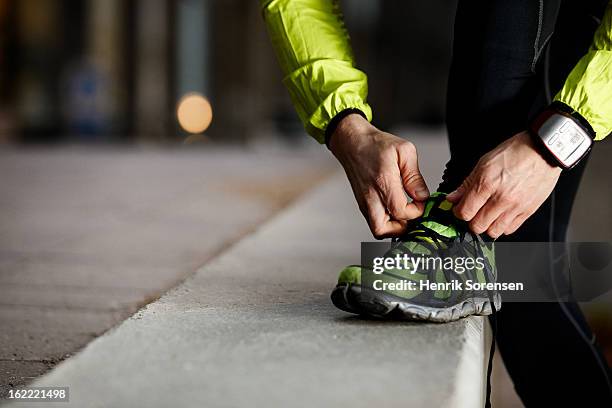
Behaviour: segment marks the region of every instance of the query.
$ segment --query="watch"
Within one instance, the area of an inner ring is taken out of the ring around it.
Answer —
[[[591,149],[594,137],[589,125],[580,117],[576,117],[576,113],[571,114],[571,108],[560,104],[555,104],[538,115],[532,123],[530,128],[531,134],[540,147],[546,158],[555,165],[559,166],[565,169],[570,169],[580,162],[580,160],[586,156]]]

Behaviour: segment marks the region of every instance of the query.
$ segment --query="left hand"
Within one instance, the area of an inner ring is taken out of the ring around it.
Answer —
[[[503,234],[508,235],[514,232],[538,209],[551,193],[555,186],[561,173],[561,168],[551,166],[538,152],[528,132],[523,131],[510,138],[482,157],[472,172],[457,190],[448,195],[447,199],[455,204],[454,212],[457,217],[469,222],[471,230],[478,234],[486,232],[494,240]]]

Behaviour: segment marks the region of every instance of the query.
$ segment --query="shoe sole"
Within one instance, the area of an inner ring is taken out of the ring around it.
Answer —
[[[361,287],[360,284],[338,284],[331,294],[331,300],[336,307],[346,312],[380,318],[387,318],[396,320],[427,321],[443,323],[457,320],[472,315],[480,315],[484,316],[492,314],[491,300],[487,298],[472,298],[445,308],[437,308],[414,304],[394,295],[383,292]],[[501,308],[501,296],[497,293],[494,298],[496,310]]]

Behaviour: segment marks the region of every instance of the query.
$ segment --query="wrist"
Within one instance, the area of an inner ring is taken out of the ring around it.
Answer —
[[[334,116],[330,121],[327,126],[325,130],[325,143],[329,148],[330,144],[331,138],[339,124],[347,117],[355,114],[360,116],[367,121],[366,115],[360,110],[355,108],[348,108],[341,111]]]
[[[326,141],[329,149],[336,157],[347,144],[351,144],[353,139],[369,131],[373,127],[360,113],[349,113],[341,118],[335,125],[333,130]]]
[[[558,162],[551,154],[542,144],[539,136],[535,134],[530,131],[526,131],[526,142],[535,153],[543,160],[544,160],[551,169],[561,169]]]

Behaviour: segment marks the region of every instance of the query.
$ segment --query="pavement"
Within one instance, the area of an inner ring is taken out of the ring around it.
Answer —
[[[343,175],[338,174],[213,260],[175,289],[141,310],[114,330],[95,340],[82,351],[33,384],[37,386],[70,386],[70,407],[117,407],[121,406],[174,407],[294,406],[301,407],[324,406],[440,406],[467,407],[482,406],[487,345],[483,318],[473,317],[449,324],[393,323],[360,319],[335,309],[329,299],[329,292],[340,268],[359,259],[359,241],[369,239],[369,233],[360,218]]]
[[[327,295],[340,267],[359,261],[359,241],[370,238],[342,173],[334,173],[331,179],[313,176],[320,184],[285,208],[276,206],[276,215],[237,235],[223,246],[215,246],[196,273],[165,294],[33,383],[37,386],[70,386],[71,402],[62,406],[89,407],[126,406],[331,406],[482,406],[488,331],[483,319],[475,317],[444,325],[428,324],[385,323],[352,317],[333,308]],[[578,200],[572,233],[576,240],[583,234],[605,238],[611,197],[606,175],[608,146],[596,150]],[[446,155],[442,137],[422,133],[418,141],[422,169],[430,186],[436,186]],[[496,359],[494,398],[497,406],[520,406],[501,363]],[[195,221],[219,226],[198,231],[194,236],[216,233],[228,220],[220,218]],[[259,190],[243,185],[230,191],[257,195]],[[269,169],[276,175],[283,172],[272,162]],[[224,160],[219,159],[212,167],[217,168]],[[56,406],[38,402],[35,406]]]
[[[301,194],[337,170],[337,165],[316,146],[316,151],[261,148],[245,149],[208,146],[199,148],[165,150],[136,148],[37,148],[0,150],[0,398],[11,388],[28,383],[179,283],[216,255],[275,214]]]

